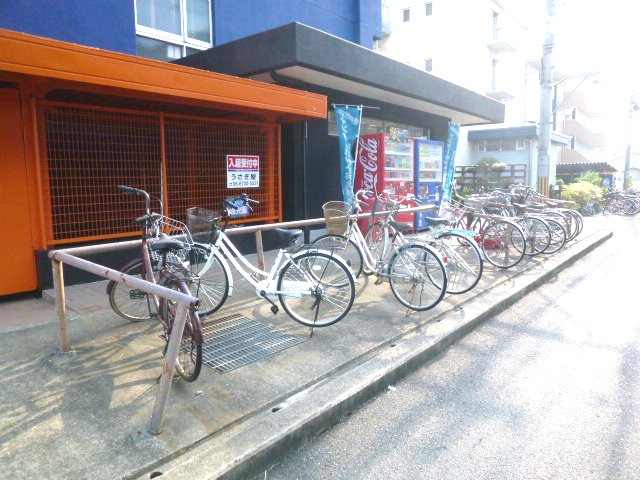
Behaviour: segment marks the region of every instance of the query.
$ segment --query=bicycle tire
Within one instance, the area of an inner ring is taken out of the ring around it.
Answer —
[[[380,268],[384,263],[384,256],[388,249],[389,243],[389,239],[388,235],[380,222],[374,222],[369,229],[365,237],[365,242],[371,254],[371,256],[376,265],[376,269]],[[364,264],[363,270],[366,275],[370,275],[377,272],[370,269]]]
[[[481,239],[481,246],[486,260],[498,268],[510,268],[515,266],[521,261],[525,254],[525,237],[520,228],[515,223],[505,220],[496,220],[490,222],[482,234]]]
[[[279,292],[286,292],[288,286],[292,294],[279,293],[278,297],[285,312],[294,320],[303,325],[311,327],[326,327],[334,324],[346,316],[352,307],[355,297],[355,288],[354,275],[346,264],[329,254],[312,250],[295,256],[281,268],[278,277],[277,287]],[[305,284],[306,293],[301,294],[295,288]]]
[[[473,289],[479,282],[483,272],[484,263],[482,258],[482,254],[475,240],[468,236],[453,232],[444,232],[436,238],[439,251],[444,261],[445,267],[447,271],[447,286],[446,293],[453,294],[463,294]]]
[[[148,321],[155,317],[155,309],[148,293],[114,281],[110,281],[107,287],[110,305],[114,312],[121,317],[134,322]],[[146,279],[145,278],[142,258],[137,258],[126,264],[121,271],[125,274],[142,279]]]
[[[312,242],[312,245],[322,249],[335,249],[341,257],[345,260],[347,264],[352,270],[357,279],[363,272],[363,255],[358,246],[351,240],[346,237],[337,235],[326,234],[319,237]]]
[[[565,245],[567,240],[566,231],[562,223],[554,219],[546,219],[547,222],[550,228],[551,234],[551,241],[548,247],[543,253],[548,255],[553,254],[557,252]]]
[[[223,266],[218,252],[213,253],[214,257],[210,266],[205,273],[202,272],[211,253],[210,247],[198,244],[193,244],[189,253],[189,259],[191,271],[197,275],[198,279],[197,281],[189,283],[191,294],[199,299],[198,315],[203,316],[208,315],[216,311],[224,304],[228,297],[229,293],[229,280],[227,271]]]
[[[196,380],[201,372],[202,362],[203,340],[200,322],[198,314],[194,306],[189,308],[184,328],[181,334],[181,343],[176,360],[175,369],[179,376],[187,382],[192,382]],[[160,312],[165,330],[165,335],[166,345],[164,351],[165,355],[171,337],[177,309],[177,304],[160,297]],[[170,280],[164,284],[167,288],[171,288],[186,294],[191,295],[188,285],[185,280]]]
[[[541,218],[530,216],[518,218],[517,224],[521,227],[525,236],[525,255],[533,256],[541,254],[548,247],[551,240],[551,233],[549,225]]]
[[[400,303],[410,309],[417,311],[424,311],[434,308],[443,298],[447,289],[447,273],[443,261],[435,250],[427,245],[415,243],[410,243],[401,247],[390,262],[389,277],[392,292]]]

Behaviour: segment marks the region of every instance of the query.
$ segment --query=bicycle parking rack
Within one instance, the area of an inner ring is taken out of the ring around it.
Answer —
[[[66,264],[94,274],[141,290],[175,302],[178,306],[175,327],[179,331],[183,330],[189,307],[197,298],[123,273],[82,258],[81,256],[125,250],[140,247],[141,239],[123,242],[77,247],[50,251],[48,255],[52,263],[53,280],[55,293],[55,306],[59,325],[60,347],[62,352],[69,352],[71,348],[68,334],[63,265]],[[172,334],[167,350],[155,402],[149,431],[153,434],[161,434],[163,421],[180,344],[181,337]],[[295,228],[324,224],[325,218],[317,218],[301,221],[276,223],[263,225],[232,228],[227,230],[227,235],[236,235],[246,233],[255,233],[256,245],[259,268],[264,269],[265,262],[262,238],[262,231],[278,228]],[[437,208],[431,205],[422,206],[406,209],[406,212],[422,211]],[[371,217],[370,212],[353,216],[357,218]]]

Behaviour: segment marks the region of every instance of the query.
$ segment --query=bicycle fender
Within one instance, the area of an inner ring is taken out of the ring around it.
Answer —
[[[232,273],[230,267],[223,254],[219,250],[215,250],[214,254],[218,259],[224,270],[227,276],[228,280],[228,286],[229,288],[228,295],[231,296],[233,292],[234,282]]]

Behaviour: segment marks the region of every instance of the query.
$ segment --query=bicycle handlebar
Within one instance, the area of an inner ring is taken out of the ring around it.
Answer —
[[[117,189],[125,193],[132,194],[141,195],[145,197],[145,212],[148,216],[150,213],[150,207],[151,201],[149,193],[144,190],[129,186],[121,185],[117,185]]]

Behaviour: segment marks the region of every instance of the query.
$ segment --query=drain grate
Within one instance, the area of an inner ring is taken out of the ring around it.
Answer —
[[[264,358],[302,342],[294,337],[284,335],[278,331],[261,323],[238,314],[234,314],[203,324],[202,329],[204,338],[203,349],[203,362],[222,374],[242,366]]]

